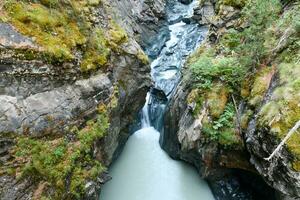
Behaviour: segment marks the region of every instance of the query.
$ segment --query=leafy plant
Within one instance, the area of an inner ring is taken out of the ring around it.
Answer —
[[[232,57],[219,57],[201,56],[196,62],[191,65],[191,69],[194,81],[195,81],[198,87],[206,89],[211,87],[211,85],[214,81],[219,80],[229,85],[229,87],[234,88],[238,87],[241,80],[245,73],[245,70],[241,66],[236,58]]]
[[[219,130],[225,127],[228,128],[233,128],[233,119],[235,115],[235,111],[234,106],[232,103],[228,103],[230,104],[227,104],[223,113],[218,120],[213,122],[213,129],[215,130]]]
[[[67,199],[79,199],[83,193],[85,184],[88,179],[93,180],[105,169],[101,164],[101,163],[93,158],[93,149],[94,142],[105,135],[109,126],[108,116],[105,109],[101,109],[101,110],[96,121],[92,120],[88,122],[85,128],[81,130],[74,129],[76,133],[76,138],[73,142],[64,137],[51,139],[52,138],[44,138],[38,139],[26,137],[20,137],[17,139],[17,143],[15,151],[16,160],[22,161],[26,160],[25,164],[21,165],[22,177],[30,176],[40,180],[44,180],[52,184],[50,186],[55,188],[55,195],[50,198],[61,199],[62,194],[68,194]]]

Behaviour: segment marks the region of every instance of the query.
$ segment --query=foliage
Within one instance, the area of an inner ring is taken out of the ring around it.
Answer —
[[[221,116],[217,119],[211,122],[206,122],[203,127],[203,132],[208,136],[210,140],[215,141],[216,141],[225,148],[239,149],[243,147],[243,143],[238,133],[236,132],[234,123],[235,121],[235,115],[236,115],[235,111],[234,106],[232,103],[228,103],[225,108],[224,111]]]
[[[223,113],[217,121],[214,121],[213,129],[216,130],[220,130],[220,129],[225,127],[229,128],[233,128],[233,122],[232,122],[235,115],[235,112],[234,107],[232,103],[229,103],[225,108],[224,112]]]
[[[76,139],[70,141],[67,137],[55,138],[54,139],[48,138],[37,139],[26,137],[20,137],[17,139],[17,143],[15,151],[16,160],[27,160],[27,163],[21,167],[22,177],[27,176],[31,176],[37,179],[46,181],[51,183],[51,186],[55,188],[55,195],[53,198],[58,199],[62,198],[62,194],[68,194],[67,199],[79,199],[83,193],[85,184],[87,180],[94,180],[105,169],[93,156],[93,146],[95,141],[105,135],[109,126],[108,117],[106,111],[102,108],[96,121],[92,120],[87,122],[85,129],[75,131],[76,135]]]
[[[213,82],[218,80],[223,82],[229,85],[232,89],[237,87],[241,80],[244,75],[245,71],[241,66],[236,58],[232,57],[222,57],[224,56],[216,57],[213,55],[202,55],[195,63],[191,64],[190,68],[192,72],[193,79],[196,83],[197,87],[206,89],[210,88]]]
[[[295,3],[284,10],[280,0],[248,0],[244,6],[241,13],[241,18],[234,23],[234,28],[227,30],[223,33],[223,28],[220,32],[224,34],[219,38],[216,45],[208,49],[201,49],[190,60],[188,64],[190,70],[193,75],[194,86],[208,92],[212,90],[214,81],[221,81],[226,86],[241,94],[241,97],[246,101],[248,106],[247,110],[242,117],[241,124],[243,129],[246,129],[249,121],[258,110],[257,124],[257,128],[263,130],[269,130],[269,133],[281,140],[300,118],[299,101],[300,82],[299,78],[300,50],[300,27],[299,23],[300,19],[300,5]],[[212,122],[206,121],[205,126],[203,130],[221,143],[232,140],[234,131],[229,131],[222,128],[222,132],[215,131],[213,126],[217,127],[223,125],[218,123],[218,119],[214,118]],[[295,134],[286,143],[287,150],[289,150],[293,158],[291,164],[295,171],[300,171],[300,146],[299,135]],[[274,83],[278,83],[261,109],[259,107],[265,98],[271,82],[274,73],[278,74]],[[234,82],[236,76],[231,72],[235,69],[241,71],[238,81]],[[226,1],[220,0],[219,3],[234,6],[234,3],[239,1]],[[220,137],[220,133],[223,133],[223,138]],[[205,96],[202,102],[206,100]]]
[[[253,0],[249,1],[245,1],[245,5],[242,11],[242,22],[249,25],[242,30],[230,29],[221,37],[217,45],[206,49],[201,49],[189,59],[188,67],[192,75],[193,85],[198,88],[210,90],[214,82],[221,82],[228,88],[230,92],[239,92],[241,89],[241,84],[247,75],[253,72],[259,66],[266,66],[267,64],[270,51],[265,45],[265,41],[270,37],[263,31],[272,25],[279,17],[279,13],[281,10],[281,5],[279,0],[272,0],[268,1],[260,0]],[[261,88],[259,91],[253,90],[252,94],[257,93],[255,103],[256,102],[263,97],[265,89]],[[229,3],[235,1],[225,2],[222,3]]]
[[[299,102],[300,80],[299,81],[300,73],[299,69],[300,51],[300,45],[299,41],[300,37],[297,27],[300,19],[300,5],[295,5],[290,9],[286,10],[283,16],[272,24],[265,32],[266,34],[272,40],[266,40],[265,45],[269,52],[273,52],[273,49],[277,49],[277,57],[275,61],[278,65],[277,68],[279,76],[279,83],[275,90],[273,91],[269,101],[261,109],[258,116],[258,126],[261,128],[269,127],[270,133],[282,140],[300,118]],[[293,156],[293,161],[291,165],[296,171],[300,170],[299,166],[300,154],[300,143],[298,134],[294,134],[286,143],[287,148]]]
[[[270,40],[263,30],[267,29],[279,16],[279,12],[281,11],[281,5],[279,0],[272,0],[268,1],[262,0],[252,0],[246,5],[242,12],[242,17],[249,26],[242,31],[241,32],[236,30],[232,29],[222,37],[218,48],[224,51],[225,55],[232,55],[238,59],[240,65],[247,69],[254,68],[259,64],[264,64],[262,62],[264,57],[269,53],[264,45],[266,40]]]

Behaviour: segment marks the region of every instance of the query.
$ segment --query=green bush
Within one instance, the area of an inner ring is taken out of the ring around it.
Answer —
[[[236,88],[239,84],[241,80],[245,73],[245,71],[239,63],[237,59],[233,57],[218,57],[203,55],[194,63],[190,66],[191,72],[192,70],[193,79],[196,83],[198,87],[203,88],[210,88],[213,82],[219,80],[224,83],[228,84],[232,88]]]
[[[206,134],[211,141],[213,141],[217,142],[225,148],[234,149],[239,149],[243,148],[243,140],[242,142],[240,135],[239,137],[239,133],[236,132],[235,121],[235,117],[236,115],[234,106],[232,103],[228,103],[225,108],[224,111],[219,118],[211,122],[208,122],[204,123],[202,131]]]

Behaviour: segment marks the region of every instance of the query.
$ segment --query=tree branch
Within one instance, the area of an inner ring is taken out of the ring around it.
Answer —
[[[277,147],[273,152],[268,158],[263,158],[267,161],[270,161],[281,149],[282,147],[286,142],[293,134],[300,126],[300,119],[288,133],[286,136]]]
[[[235,99],[233,95],[231,95],[233,101],[237,116],[237,123],[239,130],[240,135],[242,136],[241,122],[239,121],[241,120],[238,109]]]

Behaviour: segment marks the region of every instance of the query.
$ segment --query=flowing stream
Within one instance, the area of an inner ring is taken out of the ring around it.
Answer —
[[[183,162],[173,160],[159,147],[159,137],[160,133],[156,130],[161,130],[163,123],[163,119],[164,109],[179,81],[180,77],[180,69],[183,65],[188,55],[201,43],[207,31],[206,27],[201,27],[197,24],[190,21],[186,23],[193,14],[193,8],[198,0],[196,0],[189,5],[184,5],[178,2],[173,1],[169,3],[167,11],[169,26],[169,37],[165,44],[153,61],[151,65],[151,74],[155,84],[155,88],[150,91],[147,95],[146,103],[142,111],[141,124],[141,129],[135,132],[128,140],[120,157],[114,162],[109,171],[113,179],[105,184],[102,189],[100,197],[101,200],[213,200],[214,198],[206,182],[200,178],[195,169],[191,166]],[[161,41],[157,41],[158,46]],[[156,44],[153,44],[154,49]]]

